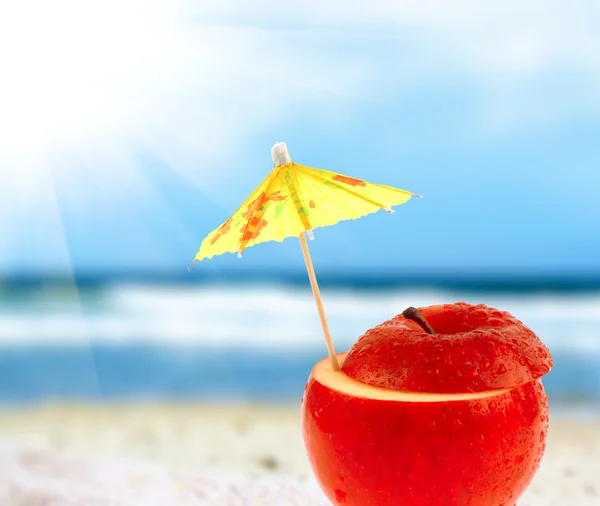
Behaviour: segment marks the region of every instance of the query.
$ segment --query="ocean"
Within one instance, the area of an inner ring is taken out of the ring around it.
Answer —
[[[81,402],[123,401],[132,402],[185,399],[219,401],[270,401],[299,403],[307,377],[315,362],[327,355],[309,283],[183,283],[108,280],[100,283],[37,283],[5,284],[0,291],[0,404],[9,405],[71,400]],[[550,348],[556,365],[543,380],[552,404],[573,409],[600,411],[600,289],[532,289],[451,285],[440,287],[359,286],[332,283],[322,287],[324,303],[337,350],[346,351],[365,330],[403,311],[407,307],[457,301],[481,303],[509,311],[533,329]]]

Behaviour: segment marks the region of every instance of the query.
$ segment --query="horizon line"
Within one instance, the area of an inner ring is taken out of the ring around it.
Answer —
[[[320,271],[318,279],[321,287],[360,289],[430,288],[464,290],[509,291],[554,291],[563,292],[600,291],[600,272],[525,273],[519,270],[488,271],[448,271],[408,272],[397,270],[392,272],[381,269],[350,273],[340,270],[329,269]],[[34,288],[39,286],[76,284],[80,286],[101,287],[107,284],[122,283],[133,283],[163,285],[193,285],[204,286],[212,284],[247,285],[257,285],[282,284],[288,286],[308,286],[308,275],[301,270],[269,269],[249,269],[233,269],[205,272],[200,276],[194,275],[185,269],[178,271],[167,269],[161,271],[140,269],[134,271],[121,269],[77,271],[71,274],[46,272],[0,272],[0,284],[4,289],[17,288]]]

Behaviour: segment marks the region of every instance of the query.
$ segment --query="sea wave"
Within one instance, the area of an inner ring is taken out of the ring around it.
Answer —
[[[297,399],[315,362],[327,354],[311,290],[266,286],[259,287],[205,286],[164,286],[133,284],[116,284],[98,288],[29,290],[24,293],[0,293],[0,403],[31,402],[60,398],[77,399],[171,399],[175,398],[244,399],[254,398],[284,400]],[[551,402],[565,403],[570,411],[576,402],[597,409],[600,396],[600,295],[517,295],[457,292],[439,290],[355,291],[326,289],[322,293],[337,351],[346,351],[365,330],[399,313],[408,306],[422,306],[459,300],[485,304],[509,311],[532,328],[551,349],[555,366],[543,380]]]
[[[237,345],[292,349],[322,347],[322,333],[311,291],[275,286],[249,287],[213,286],[154,286],[130,284],[108,286],[94,292],[83,290],[66,295],[50,291],[17,301],[4,297],[0,302],[0,345],[25,344],[65,345],[91,343],[153,343],[173,345]],[[482,303],[509,311],[535,331],[552,350],[581,354],[600,354],[600,295],[489,294],[430,290],[407,290],[372,292],[329,290],[322,294],[333,336],[339,350],[347,349],[365,330],[399,313],[408,306],[420,306],[461,300],[473,303]]]

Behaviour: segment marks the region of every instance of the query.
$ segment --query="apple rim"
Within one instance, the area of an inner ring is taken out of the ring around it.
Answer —
[[[500,396],[524,385],[519,385],[508,388],[477,392],[457,393],[443,393],[413,392],[394,390],[375,386],[364,383],[348,376],[340,370],[334,370],[330,358],[325,358],[315,365],[312,372],[312,378],[317,382],[340,393],[353,397],[385,401],[424,403],[432,403],[474,400]],[[346,353],[337,354],[338,362],[342,364]]]

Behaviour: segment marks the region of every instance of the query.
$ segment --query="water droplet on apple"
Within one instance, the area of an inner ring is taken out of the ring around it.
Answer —
[[[488,350],[490,354],[494,357],[498,357],[499,355],[499,351],[498,353],[497,347],[495,342],[490,340],[491,341],[487,341],[488,346]]]
[[[344,504],[346,503],[347,493],[344,491],[340,489],[336,489],[334,490],[335,498],[336,502],[339,504]]]
[[[505,365],[501,363],[498,367],[497,370],[497,374],[505,374],[507,371],[507,369]]]
[[[465,376],[469,378],[473,378],[479,376],[479,372],[476,365],[475,367],[473,364],[473,366],[467,367],[465,372]]]

